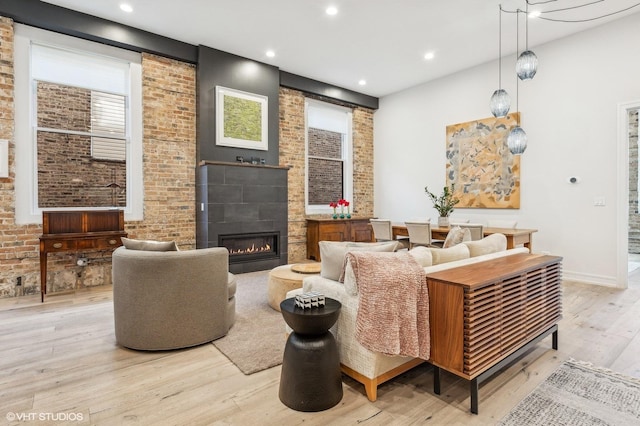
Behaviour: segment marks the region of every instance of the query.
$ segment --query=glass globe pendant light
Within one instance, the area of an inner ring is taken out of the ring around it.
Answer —
[[[510,132],[507,139],[507,143],[509,150],[512,154],[517,155],[523,154],[527,146],[527,136],[524,130],[517,124]]]
[[[518,77],[522,80],[527,80],[532,79],[535,75],[537,71],[538,59],[534,52],[527,50],[522,52],[518,58],[516,64],[516,70]]]
[[[506,90],[502,89],[497,89],[493,94],[490,100],[490,108],[493,115],[497,118],[506,116],[510,109],[510,97]]]
[[[506,90],[501,88],[501,73],[502,65],[501,42],[501,30],[502,26],[501,23],[502,9],[500,4],[499,7],[499,89],[495,90],[490,100],[490,109],[495,118],[506,116],[510,109],[510,97]]]
[[[516,63],[516,72],[520,80],[528,80],[533,78],[537,72],[538,60],[537,56],[528,47],[528,21],[529,17],[528,8],[528,1],[526,4],[526,11],[525,15],[526,23],[526,37],[525,50],[519,56]]]
[[[523,154],[527,146],[527,136],[524,130],[520,126],[519,99],[519,79],[516,77],[516,111],[515,115],[517,118],[516,126],[511,129],[507,138],[507,146],[510,152],[514,155],[519,155]],[[519,37],[516,37],[516,53],[519,48]],[[515,14],[519,22],[518,14]]]

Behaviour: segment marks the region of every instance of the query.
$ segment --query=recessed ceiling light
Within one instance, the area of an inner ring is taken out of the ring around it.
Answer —
[[[434,59],[435,55],[435,53],[433,52],[428,52],[424,55],[424,59],[426,60],[430,60]]]
[[[125,12],[130,13],[134,10],[133,9],[131,5],[125,3],[121,3],[123,4],[120,4],[120,9]]]
[[[338,9],[334,6],[329,6],[326,10],[326,14],[331,15],[336,15],[338,13]]]
[[[541,11],[531,11],[528,15],[528,17],[533,19],[541,16]]]
[[[362,79],[358,81],[359,86],[360,85],[363,86],[367,84],[366,80]]]
[[[265,53],[267,57],[271,58],[275,57],[275,52],[272,50],[267,50],[266,53]]]

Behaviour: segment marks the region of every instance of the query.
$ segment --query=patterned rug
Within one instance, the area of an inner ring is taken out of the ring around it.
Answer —
[[[625,376],[604,368],[595,367],[588,363],[570,359],[564,363],[506,416],[500,421],[499,425],[508,426],[537,425],[612,425],[619,426],[640,424],[640,379]]]
[[[286,334],[285,323],[280,312],[273,310],[268,304],[267,288],[269,271],[262,271],[240,274],[236,274],[237,285],[236,298],[236,322],[226,336],[212,342],[215,347],[220,351],[246,375],[252,374],[281,364],[286,340]]]

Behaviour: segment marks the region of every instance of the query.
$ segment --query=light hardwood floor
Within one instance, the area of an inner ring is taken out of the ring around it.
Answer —
[[[53,416],[57,413],[78,413],[84,420],[65,424],[123,425],[299,425],[417,425],[494,424],[567,358],[573,357],[640,378],[640,289],[621,290],[568,282],[564,286],[564,317],[559,326],[560,351],[551,350],[550,336],[512,365],[480,386],[480,415],[469,414],[468,383],[444,372],[441,396],[434,395],[431,369],[425,364],[379,387],[377,402],[370,403],[365,396],[363,386],[347,378],[344,382],[344,398],[335,408],[316,413],[297,412],[286,407],[278,399],[280,366],[246,377],[211,344],[184,350],[151,353],[128,350],[117,346],[114,339],[111,288],[106,287],[59,296],[49,296],[43,305],[36,296],[0,300],[0,424],[64,424],[39,420],[39,416]],[[6,422],[11,414],[36,416],[34,422]]]

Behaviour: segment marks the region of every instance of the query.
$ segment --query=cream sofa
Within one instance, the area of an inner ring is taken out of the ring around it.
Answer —
[[[342,371],[364,385],[368,399],[372,401],[377,400],[377,386],[424,362],[422,359],[399,356],[390,356],[370,351],[361,345],[355,338],[355,328],[359,299],[356,285],[348,263],[345,270],[344,284],[339,282],[335,276],[335,265],[323,265],[323,269],[328,269],[333,276],[322,275],[305,278],[302,289],[290,291],[286,297],[293,297],[301,292],[316,291],[341,302],[342,307],[339,319],[331,330],[335,337],[339,349]],[[409,251],[423,267],[427,274],[509,255],[528,252],[527,248],[506,249],[506,237],[501,234],[493,234],[477,241],[468,241],[447,249],[418,247]],[[322,260],[326,259],[323,253]]]

